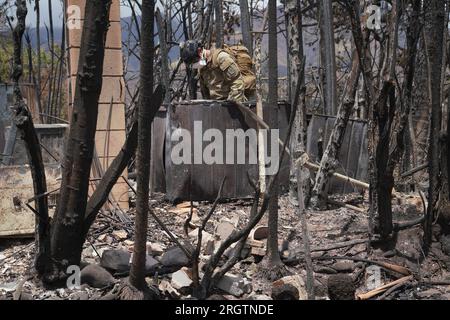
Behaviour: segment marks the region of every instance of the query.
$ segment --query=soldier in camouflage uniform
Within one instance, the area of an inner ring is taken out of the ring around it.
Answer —
[[[193,68],[199,70],[199,77],[202,95],[205,99],[224,100],[243,102],[247,101],[245,95],[244,80],[239,68],[232,56],[224,50],[220,49],[214,49],[208,50],[203,48],[200,44],[195,41],[188,41],[181,46],[181,60]]]

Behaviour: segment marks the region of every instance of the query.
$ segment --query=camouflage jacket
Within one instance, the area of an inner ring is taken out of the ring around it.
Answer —
[[[245,102],[246,98],[244,94],[244,82],[239,67],[231,56],[225,51],[218,49],[211,49],[211,57],[206,66],[201,69],[199,75],[201,90],[203,97],[207,99],[222,100],[231,100],[241,102]]]

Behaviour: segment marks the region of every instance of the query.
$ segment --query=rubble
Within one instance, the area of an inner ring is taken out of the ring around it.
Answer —
[[[240,276],[229,273],[226,273],[219,281],[216,286],[221,290],[227,293],[236,297],[241,297],[245,293],[250,293],[252,290],[252,286],[250,282]]]
[[[202,231],[202,246],[201,246],[204,251],[207,246],[211,246],[213,248],[215,247],[214,242],[214,236],[209,233],[205,231]],[[196,244],[198,240],[198,228],[197,228],[188,233],[189,238],[194,241],[192,242],[195,244]]]
[[[347,261],[339,261],[330,266],[330,267],[338,272],[345,273],[350,273],[354,271],[355,265],[353,262]]]
[[[128,238],[128,233],[124,230],[114,230],[112,233],[113,236],[118,240],[124,240]]]
[[[222,218],[218,224],[216,226],[215,231],[214,231],[217,238],[222,241],[228,238],[228,237],[237,227],[238,223],[238,219],[233,219],[233,220],[226,218]]]
[[[113,272],[121,273],[129,271],[130,267],[131,257],[131,253],[123,250],[105,250],[102,255],[101,260],[101,266],[110,271]]]
[[[258,294],[252,293],[246,298],[249,300],[258,300],[262,301],[273,300],[270,296],[262,294]]]
[[[179,270],[172,274],[171,281],[171,286],[175,289],[181,292],[187,292],[193,283],[192,279],[191,278],[191,272],[189,268],[183,267],[183,268]]]
[[[307,300],[307,294],[302,276],[298,275],[291,276],[287,276],[273,282],[272,285],[272,298],[276,300]]]
[[[261,276],[260,265],[261,258],[266,255],[266,240],[252,231],[247,240],[241,258],[219,283],[216,287],[223,295],[212,295],[222,300],[251,299],[263,300],[295,298],[306,299],[305,287],[302,280],[306,275],[303,264],[294,265],[288,264],[289,268],[300,276],[300,285],[294,281],[289,281],[289,277],[283,278],[281,286],[274,288],[273,283]],[[192,288],[189,260],[181,249],[172,243],[163,230],[159,229],[156,223],[150,226],[156,230],[149,234],[147,245],[147,266],[148,276],[146,280],[157,285],[165,299],[189,299]],[[88,271],[92,266],[106,268],[103,272],[112,273],[107,275],[108,283],[115,281],[113,276],[127,276],[130,269],[133,241],[132,235],[128,238],[120,240],[110,230],[89,239],[92,244],[83,249],[83,263],[87,262],[84,273]],[[7,290],[0,290],[0,299],[11,299],[17,282],[22,279],[15,274],[24,274],[32,261],[35,245],[30,241],[13,241],[14,245],[0,246],[0,286]],[[328,260],[314,259],[314,286],[317,299],[326,299],[336,297],[330,277],[334,275],[347,275],[354,279],[364,279],[364,275],[358,278],[354,277],[367,263],[355,263],[350,260]],[[342,224],[349,220],[350,214],[344,209],[326,211],[328,222],[323,225],[323,216],[311,214],[309,218],[312,248],[326,247],[336,242],[344,242],[354,239],[345,234],[341,235]],[[20,299],[87,300],[101,300],[108,292],[89,286],[85,280],[81,289],[59,291],[44,291],[35,280],[26,281]],[[199,269],[201,278],[203,268],[222,241],[215,233],[220,224],[229,226],[238,210],[234,202],[230,204],[220,204],[220,215],[213,215],[204,231],[201,251],[199,257]],[[288,201],[285,197],[280,197],[280,239],[289,239],[289,252],[294,256],[303,253],[303,243],[299,233],[289,238],[290,229],[284,226],[295,226],[298,221],[294,211],[285,209]],[[199,229],[189,231],[189,241],[182,239],[183,225],[174,222],[173,214],[168,214],[169,203],[159,202],[154,204],[162,220],[170,226],[170,230],[188,250],[192,250],[191,243],[195,242]],[[446,292],[428,291],[432,287],[419,291],[413,290],[405,286],[395,298],[420,299],[446,299]],[[367,256],[366,244],[333,250],[330,255],[342,256],[347,255],[376,260],[375,256]],[[352,228],[355,232],[365,232],[367,216],[358,216],[352,222]],[[410,248],[412,235],[400,236],[400,248]],[[99,222],[94,227],[94,231],[109,226],[109,221],[99,216]],[[442,250],[442,243],[437,242],[432,245],[433,254],[437,249],[443,257],[435,255],[441,260],[446,257]],[[427,273],[439,272],[439,265],[435,263],[422,269]],[[358,288],[358,293],[367,291],[364,280],[354,285]],[[374,255],[385,261],[385,252],[374,251]],[[324,255],[323,251],[314,251],[311,256],[320,257]],[[231,248],[225,251],[226,256],[233,254],[236,243]],[[246,250],[250,251],[250,256],[244,259]],[[330,234],[338,235],[334,238],[326,238]],[[445,272],[440,280],[448,279]],[[246,215],[251,207],[246,206]],[[330,280],[331,286],[329,291],[327,285]],[[404,261],[390,261],[398,264]],[[362,237],[355,233],[356,237]]]
[[[165,280],[162,280],[159,285],[158,287],[160,291],[164,294],[169,296],[174,299],[180,299],[181,295],[175,288],[173,288],[169,281]]]

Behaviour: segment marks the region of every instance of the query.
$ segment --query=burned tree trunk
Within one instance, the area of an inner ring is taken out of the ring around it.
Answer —
[[[269,55],[268,61],[269,67],[269,82],[268,103],[272,110],[270,116],[270,128],[273,130],[278,128],[278,74],[277,51],[277,6],[275,0],[269,0],[268,3],[269,43],[268,49]],[[278,278],[281,270],[278,268],[284,266],[281,260],[278,247],[278,195],[279,191],[278,180],[279,179],[275,178],[273,190],[272,188],[268,207],[268,219],[269,233],[267,241],[267,252],[266,261],[268,269],[268,278],[271,279]],[[272,154],[276,150],[270,150]]]
[[[390,161],[390,136],[392,124],[394,120],[395,110],[395,87],[393,83],[389,81],[385,81],[380,96],[375,113],[378,131],[378,139],[375,151],[376,175],[376,180],[370,182],[374,184],[373,189],[376,194],[376,204],[377,212],[374,221],[374,234],[379,236],[380,240],[386,240],[390,237],[393,230],[392,217],[392,191],[394,186],[393,167],[391,171],[387,166]]]
[[[241,21],[242,40],[245,47],[247,47],[250,53],[252,54],[253,52],[253,44],[251,32],[251,24],[250,22],[251,18],[249,12],[248,0],[239,0],[240,9]]]
[[[406,60],[405,58],[406,63],[404,68],[405,78],[403,89],[403,95],[404,113],[408,115],[407,124],[404,131],[405,139],[408,143],[410,154],[405,153],[403,158],[406,158],[406,163],[412,163],[413,168],[417,164],[415,160],[417,156],[416,141],[412,118],[413,102],[413,91],[414,77],[416,72],[417,48],[422,26],[419,17],[421,10],[421,0],[414,0],[412,4],[412,10],[406,34],[407,43]],[[410,157],[413,161],[408,161]]]
[[[99,211],[106,201],[110,192],[119,178],[126,168],[131,158],[135,155],[138,141],[138,121],[136,117],[126,140],[122,148],[109,167],[106,171],[88,202],[85,217],[85,221],[83,230],[83,238],[85,238]],[[150,114],[150,123],[152,122],[162,103],[164,95],[164,87],[159,85],[153,94],[150,105],[148,106]]]
[[[98,109],[98,102],[102,85],[103,66],[105,41],[109,22],[109,12],[111,1],[105,0],[86,1],[85,16],[80,51],[72,116],[69,135],[66,143],[62,177],[61,191],[52,229],[51,236],[51,251],[54,270],[45,276],[45,282],[56,282],[65,278],[65,271],[68,265],[79,265],[81,256],[82,247],[84,240],[82,236],[88,194],[89,178],[93,155]]]
[[[306,149],[306,129],[307,131],[305,92],[304,56],[303,43],[302,16],[300,9],[300,0],[288,0],[286,4],[287,36],[288,48],[289,73],[290,85],[289,89],[290,95],[290,100],[293,104],[294,96],[297,86],[297,79],[300,79],[300,87],[301,89],[299,103],[295,117],[294,123],[293,134],[290,145],[291,159],[290,182],[290,197],[291,201],[295,202],[298,194],[296,190],[297,184],[295,162]]]
[[[138,140],[136,164],[137,166],[137,196],[136,203],[135,236],[134,253],[131,266],[130,277],[130,284],[142,291],[145,286],[145,273],[146,251],[147,231],[149,204],[148,200],[149,194],[151,134],[151,123],[152,117],[151,110],[146,107],[152,103],[153,79],[154,22],[155,6],[155,0],[143,0],[142,5],[142,29],[141,52],[140,85],[140,94],[138,108]]]
[[[429,146],[428,152],[429,170],[429,188],[428,209],[424,227],[424,242],[425,248],[430,247],[432,240],[432,226],[435,214],[439,191],[440,159],[439,140],[441,128],[442,111],[441,104],[441,93],[439,84],[441,83],[441,71],[443,60],[443,31],[445,27],[445,0],[437,0],[427,3],[428,7],[425,15],[426,19],[425,26],[428,58],[430,66],[429,80],[431,91],[431,114]]]
[[[383,79],[383,84],[377,102],[373,110],[373,142],[374,164],[371,168],[369,175],[369,179],[371,187],[371,200],[373,229],[372,240],[377,241],[386,241],[391,238],[393,229],[392,214],[392,192],[394,185],[394,180],[393,173],[396,163],[392,158],[390,142],[391,140],[391,132],[396,112],[395,89],[394,80],[396,76],[395,69],[397,58],[398,32],[399,20],[401,13],[398,0],[392,1],[392,8],[386,30],[387,45],[383,54],[384,58],[381,74]],[[401,136],[400,144],[403,148],[403,141]]]
[[[163,85],[167,90],[164,99],[165,104],[170,102],[170,90],[168,90],[169,86],[169,69],[168,56],[167,39],[166,26],[166,21],[164,21],[159,8],[156,13],[156,18],[158,30],[160,49],[159,47],[161,66],[160,72],[161,76],[161,81]]]
[[[353,55],[352,69],[348,80],[346,93],[340,107],[328,144],[322,157],[320,167],[316,177],[315,185],[313,191],[312,199],[313,205],[317,205],[322,208],[326,207],[326,203],[328,192],[328,187],[329,181],[338,164],[338,156],[345,135],[345,131],[355,102],[355,97],[358,86],[358,81],[360,73],[360,67],[358,55],[355,51]]]
[[[332,0],[320,0],[319,3],[320,45],[321,47],[321,64],[322,72],[324,72],[323,79],[324,110],[324,114],[331,115],[335,115],[337,112],[337,89],[336,72],[334,31],[333,22],[334,17],[333,13]]]
[[[43,164],[40,144],[34,126],[32,117],[24,101],[19,85],[19,81],[23,73],[22,54],[22,39],[25,28],[25,23],[27,12],[26,0],[16,1],[17,8],[16,12],[17,18],[17,24],[13,32],[14,44],[14,56],[13,75],[15,102],[14,109],[14,122],[26,147],[28,160],[33,181],[35,200],[36,227],[35,240],[37,251],[35,259],[35,268],[40,276],[44,274],[49,264],[50,251],[49,222],[47,198],[45,194],[47,191],[45,169]]]
[[[215,18],[215,42],[216,48],[221,48],[223,47],[224,35],[224,28],[223,13],[223,9],[222,0],[214,0]]]

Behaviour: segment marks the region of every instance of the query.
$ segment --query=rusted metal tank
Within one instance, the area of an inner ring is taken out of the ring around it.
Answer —
[[[240,130],[251,135],[250,130],[256,129],[256,123],[239,111],[236,107],[226,102],[203,100],[178,102],[160,109],[153,124],[152,152],[153,164],[152,171],[154,175],[153,186],[154,191],[166,193],[167,199],[171,201],[186,200],[212,200],[216,198],[222,179],[226,177],[222,198],[245,198],[253,196],[254,190],[249,182],[249,176],[253,181],[258,181],[258,164],[250,159],[255,151],[256,146],[250,144],[246,139],[245,148],[238,150],[237,146],[238,140],[232,146],[227,141],[227,133],[235,133]],[[224,152],[221,160],[210,164],[205,157],[195,160],[195,147],[205,156],[208,146],[216,140],[206,136],[211,128],[223,137],[222,144]],[[190,162],[177,163],[173,158],[173,153],[183,139],[173,140],[180,128],[191,134],[191,149]],[[278,106],[279,138],[284,141],[287,132],[290,110],[289,104],[285,102],[279,102]],[[286,155],[280,169],[279,181],[282,188],[288,188],[290,158]],[[273,106],[263,106],[266,122],[271,113]],[[201,132],[206,139],[200,139],[196,133],[199,128],[201,122]],[[247,107],[255,112],[255,104],[247,103]],[[245,153],[245,160],[242,164],[242,155],[238,151]],[[226,158],[231,152],[233,153],[233,157]]]

